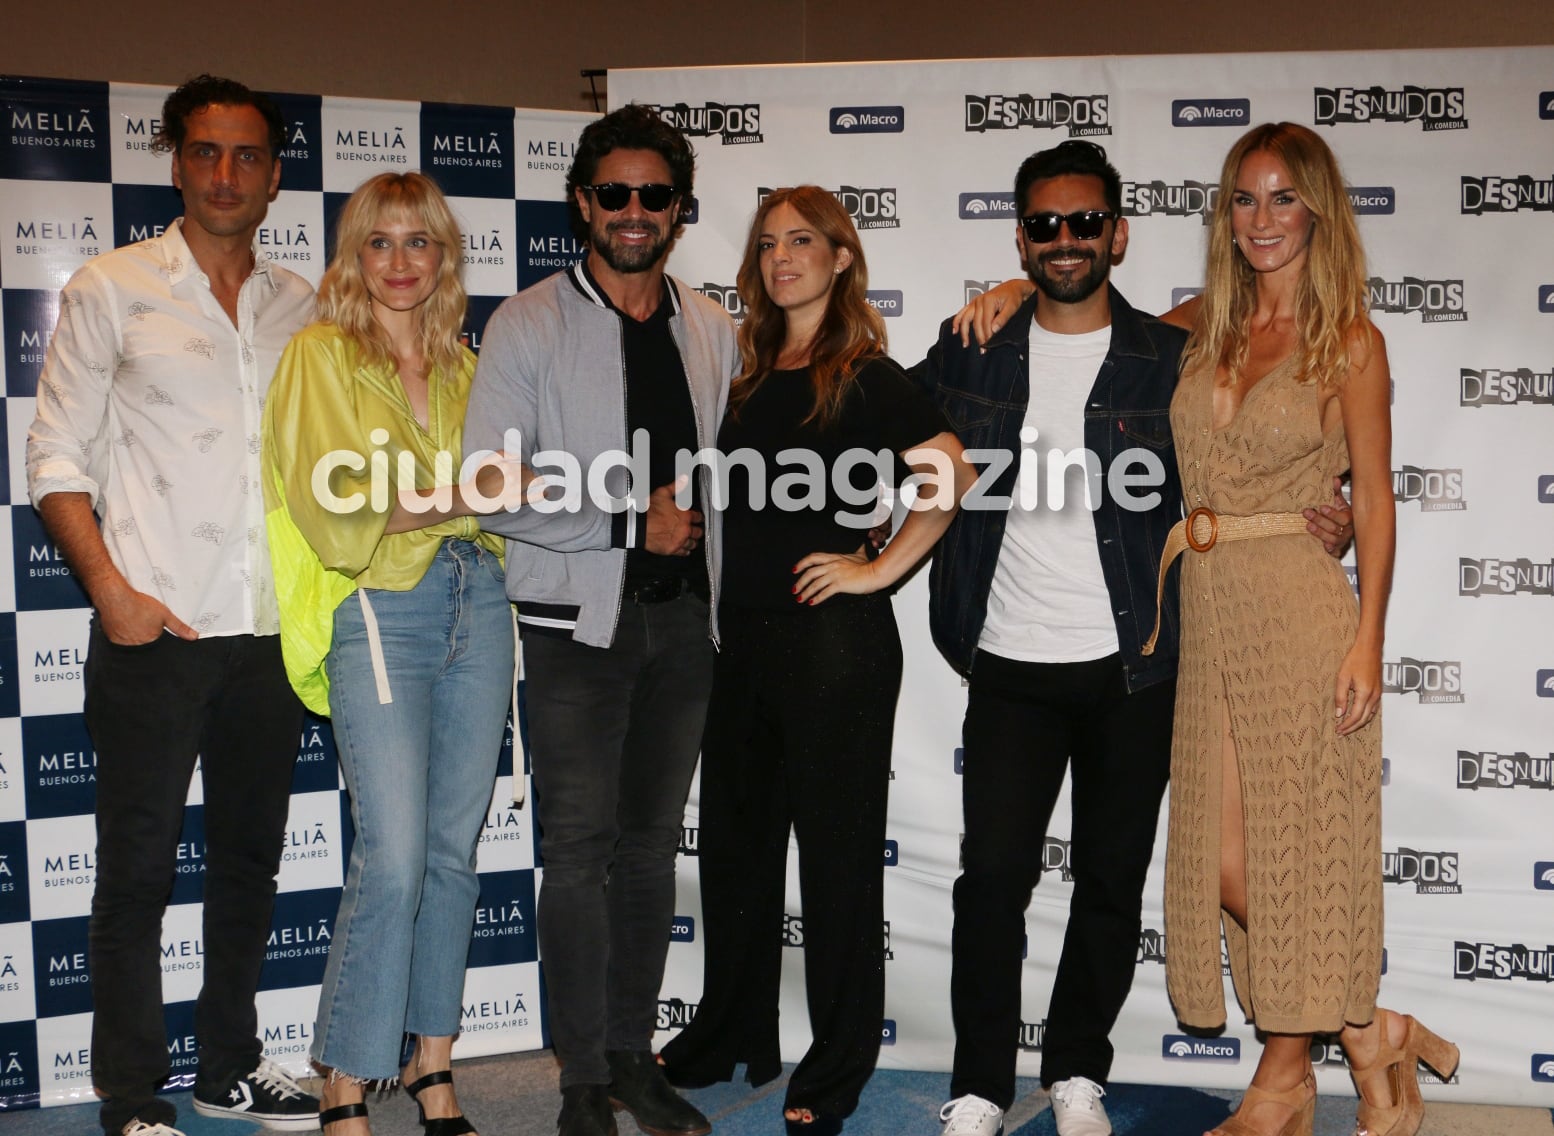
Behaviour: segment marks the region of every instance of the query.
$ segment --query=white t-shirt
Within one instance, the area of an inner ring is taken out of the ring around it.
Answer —
[[[999,656],[1029,662],[1076,662],[1101,658],[1120,650],[1110,600],[1104,581],[1092,513],[1099,506],[1105,472],[1084,447],[1085,405],[1110,346],[1111,327],[1073,336],[1048,331],[1033,320],[1029,342],[1030,396],[1020,437],[1019,470],[978,645]]]

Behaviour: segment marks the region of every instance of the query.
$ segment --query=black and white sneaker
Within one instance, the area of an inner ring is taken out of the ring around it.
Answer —
[[[154,1123],[135,1118],[126,1124],[121,1131],[121,1136],[185,1136],[182,1132],[168,1124],[159,1122]]]
[[[203,1093],[197,1086],[194,1095],[194,1108],[201,1115],[216,1118],[230,1118],[256,1121],[268,1129],[287,1131],[310,1131],[319,1127],[319,1103],[317,1098],[305,1092],[291,1076],[268,1059],[261,1059],[259,1065],[245,1076],[235,1078],[222,1090],[213,1094]]]

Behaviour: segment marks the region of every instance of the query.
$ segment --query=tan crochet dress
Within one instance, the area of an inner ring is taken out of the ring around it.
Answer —
[[[1179,1018],[1190,1027],[1213,1028],[1226,1021],[1220,942],[1219,874],[1221,755],[1227,711],[1240,773],[1247,852],[1248,930],[1223,919],[1235,992],[1248,1018],[1265,1032],[1327,1032],[1372,1019],[1382,951],[1379,718],[1350,738],[1335,735],[1334,678],[1356,632],[1357,607],[1341,565],[1305,533],[1220,543],[1205,553],[1185,552],[1181,562],[1182,644],[1172,761],[1166,903],[1168,989]],[[1323,437],[1316,384],[1299,382],[1291,359],[1284,361],[1249,391],[1235,419],[1224,430],[1213,430],[1213,366],[1198,366],[1183,375],[1172,404],[1171,419],[1187,508],[1205,506],[1226,515],[1297,511],[1329,500],[1333,476],[1349,466],[1342,427]]]

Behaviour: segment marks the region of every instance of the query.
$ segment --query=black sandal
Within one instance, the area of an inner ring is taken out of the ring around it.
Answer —
[[[330,1124],[354,1118],[366,1118],[368,1114],[368,1109],[365,1102],[353,1102],[332,1107],[320,1112],[318,1119],[320,1129],[326,1128]]]
[[[427,1136],[465,1136],[471,1134],[478,1136],[477,1131],[464,1115],[428,1119],[418,1097],[425,1088],[441,1084],[451,1084],[453,1080],[451,1070],[441,1070],[430,1073],[404,1086],[406,1092],[417,1104],[421,1124]]]
[[[784,1121],[786,1129],[786,1136],[839,1136],[844,1127],[844,1118],[833,1114],[823,1114],[807,1108],[797,1108],[786,1106],[784,1112]],[[807,1121],[800,1119],[791,1119],[786,1116],[786,1111],[796,1111],[809,1114],[811,1119]]]

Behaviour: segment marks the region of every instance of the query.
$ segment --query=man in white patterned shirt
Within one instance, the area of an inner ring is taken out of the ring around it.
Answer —
[[[77,272],[62,291],[59,320],[38,385],[37,414],[27,441],[30,498],[95,608],[85,672],[85,717],[97,755],[97,874],[89,932],[93,1000],[92,1067],[105,1133],[174,1136],[175,1107],[155,1093],[169,1071],[160,992],[160,941],[189,781],[200,756],[205,813],[204,980],[194,1014],[199,1056],[196,1111],[300,1131],[317,1127],[317,1102],[263,1056],[253,1001],[266,948],[302,713],[283,670],[259,479],[259,434],[263,399],[280,352],[312,314],[312,288],[258,252],[255,234],[279,188],[284,120],[271,101],[230,80],[201,76],[172,92],[163,109],[159,148],[172,153],[172,182],[183,194],[185,212],[162,236],[99,256]]]

